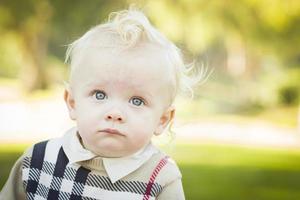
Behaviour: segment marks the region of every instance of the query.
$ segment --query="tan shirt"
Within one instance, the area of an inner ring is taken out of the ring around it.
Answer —
[[[72,127],[63,137],[62,145],[70,163],[78,163],[84,167],[98,172],[98,173],[109,177],[113,183],[119,180],[134,180],[134,178],[144,179],[145,183],[148,179],[150,175],[143,173],[155,165],[161,156],[161,152],[151,144],[151,143],[136,153],[130,156],[119,158],[102,158],[85,149],[81,144],[77,134],[77,129]],[[9,177],[0,194],[0,200],[20,200],[25,199],[25,193],[22,181],[22,162],[24,157],[32,154],[32,147],[19,158],[12,169]],[[161,200],[166,199],[176,199],[180,200],[184,199],[184,195],[181,180],[181,175],[175,163],[170,159],[171,164],[160,172],[163,173],[162,180],[158,180],[166,183],[162,191],[157,199]]]

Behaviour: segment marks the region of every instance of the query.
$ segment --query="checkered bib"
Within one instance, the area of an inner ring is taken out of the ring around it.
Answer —
[[[162,186],[155,182],[155,178],[161,169],[167,162],[167,158],[163,158],[157,165],[147,183],[139,181],[127,181],[119,180],[113,184],[110,180],[109,177],[96,174],[92,171],[83,167],[76,163],[70,164],[68,159],[63,150],[60,140],[50,140],[34,145],[32,155],[31,157],[25,157],[23,161],[22,174],[23,183],[26,193],[27,200],[55,200],[84,199],[88,200],[97,199],[119,199],[117,200],[128,199],[132,200],[139,199],[147,200],[150,199],[154,199],[162,191]]]

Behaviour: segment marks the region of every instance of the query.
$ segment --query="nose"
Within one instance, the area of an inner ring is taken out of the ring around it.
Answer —
[[[106,113],[105,118],[106,121],[120,122],[121,123],[125,122],[125,118],[124,114],[122,114],[120,110],[116,109],[114,109]]]

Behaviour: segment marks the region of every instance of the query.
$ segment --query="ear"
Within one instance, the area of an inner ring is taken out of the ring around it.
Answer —
[[[174,119],[175,112],[175,108],[172,104],[163,114],[160,119],[158,126],[156,129],[154,134],[156,135],[160,135],[171,121]]]
[[[73,97],[73,95],[69,86],[66,86],[65,88],[64,95],[64,99],[68,109],[70,118],[73,120],[77,119],[76,118],[75,113],[75,101]]]

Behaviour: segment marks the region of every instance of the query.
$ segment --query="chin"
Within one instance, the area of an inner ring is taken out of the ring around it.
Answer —
[[[100,156],[109,157],[122,157],[124,153],[124,150],[121,148],[120,147],[121,145],[114,144],[113,142],[109,143],[104,143],[98,144],[94,146],[95,151],[93,152]]]
[[[118,158],[123,157],[128,155],[124,152],[112,151],[103,151],[101,152],[98,153],[100,154],[96,154],[103,157],[112,158]]]

